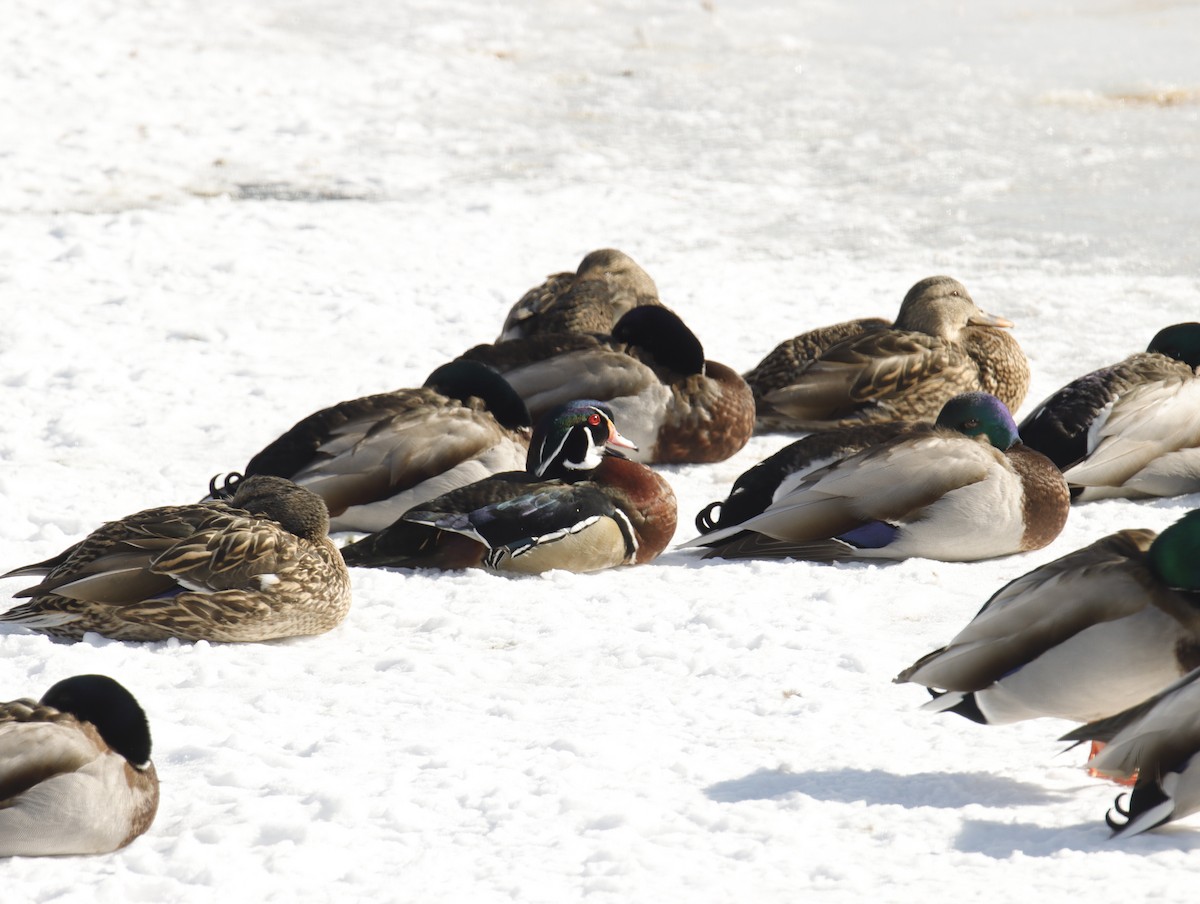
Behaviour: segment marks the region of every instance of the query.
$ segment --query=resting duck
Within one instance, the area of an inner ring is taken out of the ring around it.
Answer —
[[[814,329],[780,343],[752,369],[743,375],[754,395],[758,414],[755,428],[763,431],[791,429],[788,418],[775,415],[763,398],[769,393],[789,386],[805,368],[832,346],[857,337],[868,331],[891,328],[894,322],[881,318],[861,318]]]
[[[1010,413],[998,399],[985,393],[965,393],[945,404],[935,424],[914,423],[894,437],[807,474],[758,514],[713,531],[683,545],[709,547],[706,558],[795,558],[822,561],[845,559],[900,559],[915,556],[951,561],[971,561],[1042,548],[1060,533],[1069,511],[1069,498],[1063,477],[1047,458],[1021,445]]]
[[[581,399],[554,410],[540,421],[530,446],[527,471],[498,474],[415,507],[389,528],[342,549],[348,565],[453,569],[480,567],[503,573],[539,573],[552,569],[591,572],[621,565],[649,562],[658,556],[673,536],[676,525],[676,501],[669,484],[647,467],[614,455],[612,449],[628,449],[632,445],[614,427],[612,411],[601,402]]]
[[[1120,795],[1113,806],[1120,817],[1114,817],[1111,811],[1104,818],[1116,836],[1133,836],[1185,817],[1200,810],[1200,678],[1199,667],[1146,700],[1119,713],[1083,726],[1064,735],[1061,740],[1081,742],[1086,740],[1106,744],[1090,763],[1093,770],[1117,779],[1137,779],[1126,807],[1122,807]]]
[[[1076,502],[1109,497],[1175,496],[1200,491],[1200,380],[1195,371],[1200,362],[1200,322],[1171,325],[1155,335],[1145,352],[1132,355],[1121,362],[1078,378],[1042,402],[1019,426],[1024,442],[1047,455],[1063,470]]]
[[[1001,588],[947,646],[923,657],[899,675],[895,682],[912,682],[943,691],[922,708],[955,713],[982,724],[999,724],[1046,716],[1084,722],[1104,717],[1141,701],[1200,664],[1200,511],[1196,510],[1157,535],[1151,530],[1122,530],[1034,570]]]
[[[640,306],[623,315],[609,336],[565,333],[542,335],[472,348],[462,357],[487,364],[502,373],[528,406],[535,421],[554,407],[582,397],[607,402],[623,431],[640,450],[629,457],[647,463],[721,462],[743,448],[753,431],[754,401],[746,382],[728,366],[705,360],[702,344],[678,316],[663,306]]]
[[[892,439],[913,427],[915,422],[896,421],[887,423],[858,425],[808,435],[786,446],[749,469],[737,478],[726,500],[712,502],[697,514],[695,521],[697,529],[703,534],[742,523],[753,516],[761,514],[770,505],[793,489],[810,473],[858,452]]]
[[[655,283],[647,273],[627,255],[615,249],[598,249],[586,255],[574,273],[567,272],[550,275],[544,283],[528,291],[510,310],[497,342],[547,333],[576,332],[609,333],[622,315],[637,306],[660,304]]]
[[[244,470],[245,477],[260,474],[287,478],[317,493],[330,511],[330,530],[371,532],[383,529],[414,505],[493,474],[524,466],[532,422],[525,404],[503,377],[481,363],[459,360],[436,369],[421,388],[400,390],[347,401],[308,416],[255,455]]]
[[[121,849],[147,830],[157,813],[160,785],[151,758],[151,739],[145,714],[128,689],[104,675],[80,675],[58,682],[37,702],[27,698],[0,704],[0,857],[99,854]]]
[[[350,578],[338,551],[327,536],[328,514],[319,496],[282,478],[254,475],[235,484],[231,500],[149,509],[103,525],[88,537],[51,559],[12,571],[2,577],[44,575],[42,582],[14,595],[31,600],[0,615],[0,622],[15,623],[39,632],[79,640],[89,630],[117,640],[152,641],[172,638],[228,642],[255,641],[324,633],[339,624],[350,607]]]
[[[824,350],[815,360],[801,368],[787,384],[764,390],[759,400],[758,419],[776,429],[815,431],[856,424],[903,420],[932,420],[946,401],[958,393],[980,390],[995,395],[1015,412],[1028,392],[1029,364],[1014,338],[996,328],[1013,326],[1011,321],[985,313],[976,306],[962,283],[947,276],[935,276],[919,281],[906,294],[893,328],[867,329]]]

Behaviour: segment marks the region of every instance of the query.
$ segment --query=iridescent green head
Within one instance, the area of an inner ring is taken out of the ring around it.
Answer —
[[[1171,588],[1192,591],[1200,591],[1200,509],[1189,513],[1160,533],[1151,545],[1148,554],[1153,571]]]
[[[1156,352],[1181,361],[1194,368],[1200,365],[1200,322],[1186,322],[1173,325],[1160,330],[1149,343],[1147,351]]]
[[[635,445],[620,434],[615,427],[612,411],[605,403],[594,400],[576,400],[554,408],[540,419],[532,437],[527,457],[527,471],[543,479],[581,477],[598,467],[610,447],[636,449]]]
[[[969,392],[953,397],[943,407],[936,420],[937,425],[950,428],[969,436],[985,435],[993,446],[1002,451],[1006,451],[1020,439],[1015,422],[1006,406],[995,396],[982,392]]]

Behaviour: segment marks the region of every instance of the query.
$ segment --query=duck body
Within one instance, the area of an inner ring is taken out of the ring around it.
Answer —
[[[752,369],[743,375],[753,394],[757,407],[756,430],[791,430],[791,423],[787,418],[773,413],[764,398],[768,393],[790,386],[802,371],[831,347],[873,330],[891,328],[894,322],[881,318],[861,318],[814,329],[781,342]]]
[[[523,401],[499,374],[478,363],[459,361],[442,367],[432,373],[424,387],[378,394],[344,402],[309,415],[253,457],[244,470],[245,475],[265,474],[287,478],[321,496],[330,512],[330,531],[377,531],[390,524],[412,506],[492,474],[523,467],[532,423]]]
[[[7,573],[4,577],[42,575],[42,582],[15,595],[30,600],[0,615],[0,621],[75,640],[91,630],[116,640],[151,641],[174,637],[182,640],[255,641],[323,633],[340,623],[350,607],[350,579],[339,552],[327,536],[328,517],[320,497],[286,480],[261,475],[241,480],[230,500],[150,509],[107,524],[54,558]]]
[[[1114,806],[1117,817],[1110,810],[1105,820],[1117,836],[1133,836],[1200,811],[1200,669],[1195,669],[1147,699],[1118,713],[1080,727],[1063,736],[1062,740],[1099,742],[1105,745],[1089,763],[1093,771],[1120,780],[1137,779],[1126,807],[1119,796]]]
[[[1010,321],[980,311],[960,282],[944,275],[919,281],[907,294],[893,327],[868,329],[832,345],[798,371],[790,383],[763,392],[759,398],[758,419],[779,429],[815,431],[859,424],[898,420],[931,421],[950,397],[970,391],[982,391],[999,397],[1011,411],[1019,407],[1028,389],[1029,367],[1023,352],[1012,337],[996,328],[1012,326]]]
[[[645,466],[602,452],[607,443],[626,448],[627,442],[612,426],[611,412],[600,402],[589,400],[567,404],[545,416],[531,446],[528,470],[496,475],[413,508],[391,527],[342,549],[348,564],[373,567],[485,568],[504,573],[539,573],[555,568],[585,573],[622,565],[648,562],[657,557],[673,536],[676,524],[676,497],[667,482]]]
[[[761,514],[772,504],[795,488],[808,474],[865,449],[893,439],[913,427],[913,422],[888,422],[890,423],[857,425],[808,435],[786,446],[746,471],[735,480],[732,490],[725,500],[712,503],[696,515],[696,527],[702,534],[739,524],[754,516]]]
[[[899,559],[916,556],[952,561],[974,561],[1044,547],[1062,530],[1070,502],[1061,473],[1043,456],[1021,446],[1009,413],[996,398],[982,393],[968,393],[947,402],[935,424],[914,423],[889,439],[804,475],[789,491],[778,495],[761,513],[698,537],[683,546],[709,546],[706,558],[796,558],[823,561],[841,559]]]
[[[609,335],[574,333],[546,334],[473,348],[462,357],[483,363],[501,372],[526,403],[535,421],[552,409],[575,399],[588,398],[606,402],[625,435],[639,448],[628,456],[643,463],[721,462],[742,448],[754,430],[754,403],[750,389],[738,374],[721,363],[705,360],[701,344],[676,314],[661,306],[641,306],[624,315]]]
[[[1046,716],[1084,722],[1106,716],[1146,698],[1200,663],[1200,595],[1171,587],[1157,572],[1150,551],[1158,536],[1152,530],[1122,530],[1032,571],[1004,586],[948,645],[921,658],[897,677],[896,682],[913,682],[943,692],[923,707],[932,711],[952,711],[983,724],[999,724]]]
[[[150,741],[144,713],[127,690],[105,676],[85,675],[63,680],[49,690],[39,703],[27,698],[0,704],[0,857],[107,853],[127,845],[150,826],[158,809],[159,782],[150,755]]]
[[[576,271],[553,274],[542,284],[528,291],[508,313],[497,343],[542,334],[574,333],[609,333],[621,316],[639,305],[660,305],[656,286],[648,274],[628,256],[615,249],[598,249],[585,256]]]
[[[1155,336],[1147,351],[1135,354],[1120,362],[1076,379],[1041,403],[1020,425],[1021,437],[1032,447],[1046,454],[1062,469],[1077,501],[1116,497],[1174,496],[1200,491],[1200,381],[1194,369],[1200,364],[1200,324],[1188,323],[1168,327]]]

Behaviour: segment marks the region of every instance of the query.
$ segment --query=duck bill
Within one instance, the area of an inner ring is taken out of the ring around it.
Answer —
[[[979,325],[1003,328],[1011,328],[1016,325],[1009,319],[981,311],[977,314],[972,316],[968,319],[968,323],[975,325]]]
[[[638,451],[638,446],[618,432],[613,425],[606,443],[606,447],[609,451],[620,455],[620,450]]]

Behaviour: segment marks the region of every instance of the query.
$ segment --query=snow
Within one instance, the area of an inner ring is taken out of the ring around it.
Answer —
[[[1120,0],[892,4],[811,0],[488,3],[484,0],[131,2],[12,0],[0,39],[0,188],[1,570],[47,557],[114,516],[201,497],[212,473],[234,469],[302,416],[345,398],[421,383],[434,366],[497,334],[509,305],[532,285],[598,247],[619,247],[640,263],[717,359],[744,371],[784,337],[850,316],[892,315],[912,282],[941,271],[962,279],[983,309],[1012,319],[1035,374],[1022,414],[1067,380],[1141,348],[1162,325],[1196,318],[1200,192],[1200,6]],[[1070,724],[1047,720],[991,729],[918,711],[922,689],[890,683],[897,671],[950,638],[1004,581],[1121,527],[1163,528],[1198,503],[1195,498],[1081,505],[1049,549],[972,565],[913,560],[886,566],[708,562],[673,551],[652,565],[589,576],[555,573],[533,579],[354,571],[354,606],[343,626],[321,637],[258,645],[61,643],[7,629],[0,632],[0,699],[39,695],[65,675],[101,671],[126,684],[149,712],[163,803],[151,831],[118,854],[59,863],[17,858],[1,864],[5,902],[175,900],[647,901],[1076,900],[1192,900],[1200,822],[1111,843],[1102,817],[1118,791],[1081,770],[1082,754],[1054,741]],[[773,435],[719,465],[663,467],[681,499],[679,541],[690,538],[693,514],[790,437]]]

